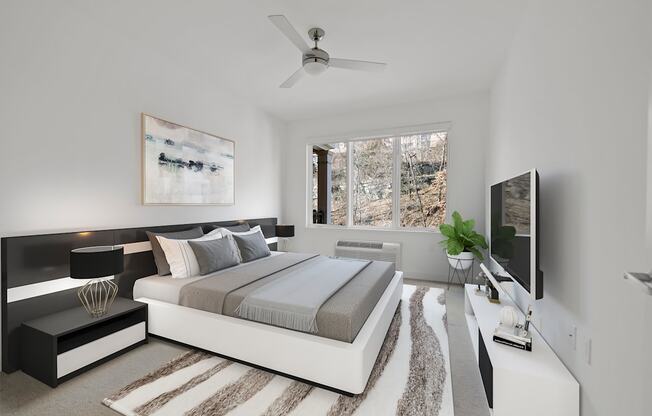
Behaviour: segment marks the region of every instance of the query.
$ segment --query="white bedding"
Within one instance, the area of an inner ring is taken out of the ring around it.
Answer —
[[[182,288],[185,285],[210,276],[216,276],[228,270],[233,270],[249,264],[265,260],[270,257],[266,257],[252,262],[238,264],[238,265],[206,275],[180,279],[175,279],[170,276],[165,276],[153,275],[136,280],[133,290],[133,298],[137,299],[141,297],[152,299],[175,304],[179,304],[179,295]],[[272,251],[270,256],[275,256],[285,254],[282,252]]]

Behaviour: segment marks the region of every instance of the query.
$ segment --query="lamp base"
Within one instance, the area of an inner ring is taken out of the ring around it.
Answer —
[[[78,290],[78,296],[82,304],[88,313],[93,317],[100,317],[106,314],[109,310],[118,292],[118,287],[112,280],[95,279],[88,281],[88,282]]]

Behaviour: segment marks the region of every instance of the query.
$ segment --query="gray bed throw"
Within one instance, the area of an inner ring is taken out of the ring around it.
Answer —
[[[316,316],[321,306],[343,286],[370,264],[370,261],[362,260],[323,257],[319,257],[311,261],[310,267],[304,267],[289,273],[284,278],[273,281],[255,290],[245,298],[235,311],[238,316],[251,320],[305,332],[313,333],[317,332]]]
[[[229,294],[262,279],[287,270],[319,256],[315,254],[291,253],[285,253],[281,255],[266,257],[264,261],[256,261],[246,264],[242,267],[234,269],[226,269],[197,281],[193,281],[183,286],[179,296],[179,305],[211,312],[223,314],[224,302]]]

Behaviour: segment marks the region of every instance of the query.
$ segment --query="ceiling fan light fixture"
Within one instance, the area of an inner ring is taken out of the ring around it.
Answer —
[[[327,65],[320,61],[316,59],[304,62],[303,68],[306,70],[304,71],[310,75],[314,76],[318,75],[322,73],[327,69]]]

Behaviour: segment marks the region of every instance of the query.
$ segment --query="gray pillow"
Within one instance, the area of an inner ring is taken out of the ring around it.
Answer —
[[[196,257],[200,270],[200,274],[203,275],[236,265],[240,262],[235,241],[231,237],[227,236],[219,239],[204,241],[188,241]]]
[[[170,239],[193,239],[201,237],[204,235],[203,231],[201,227],[197,227],[192,229],[176,232],[159,233],[146,231],[146,233],[150,241],[154,258],[158,271],[158,275],[162,276],[171,274],[169,265],[165,256],[165,254],[156,236],[161,236]]]
[[[240,235],[234,234],[232,235],[236,242],[240,252],[242,262],[247,262],[270,255],[271,253],[269,248],[262,233],[256,232],[257,233]]]

